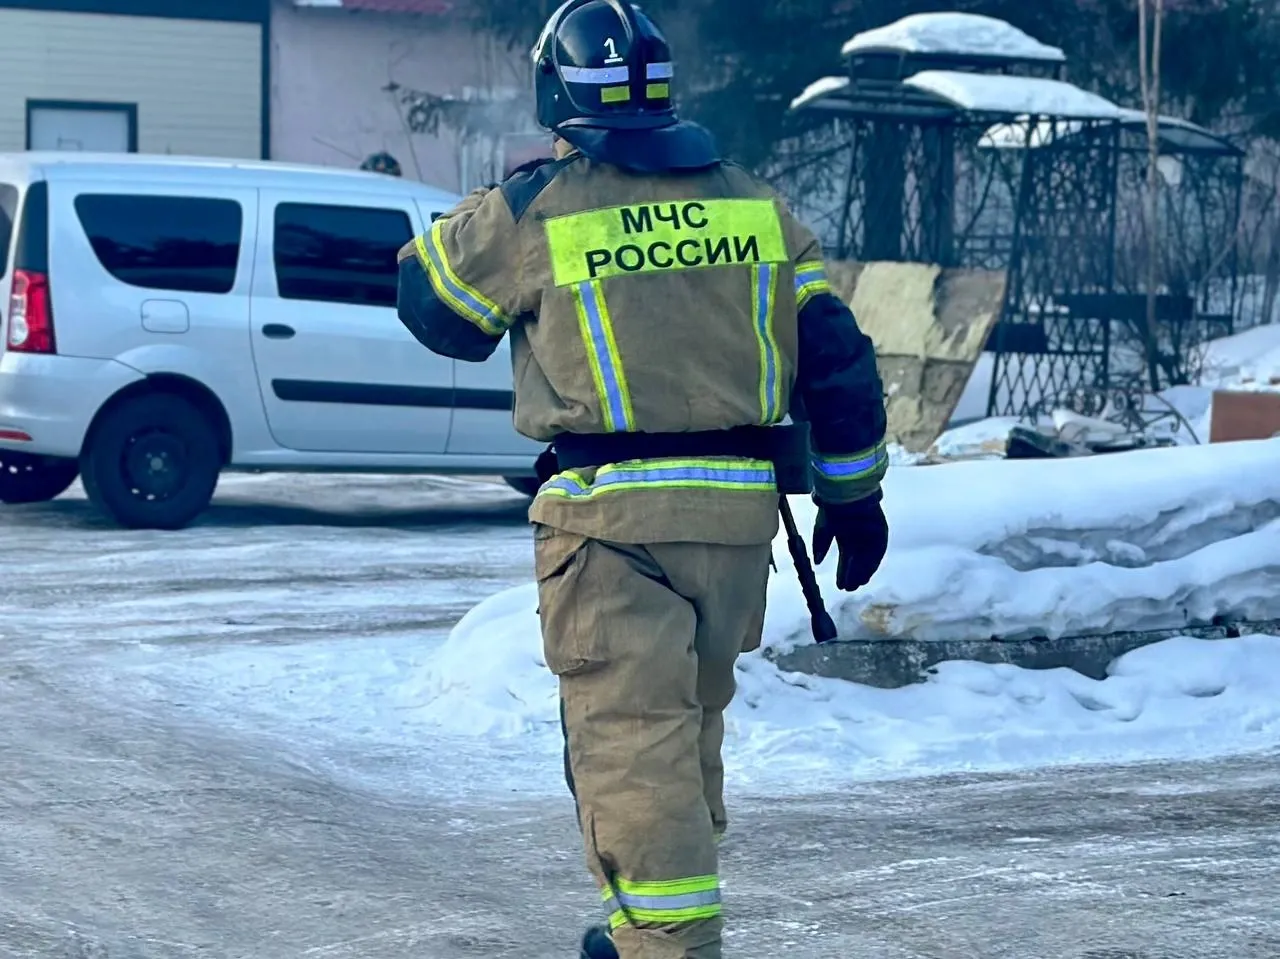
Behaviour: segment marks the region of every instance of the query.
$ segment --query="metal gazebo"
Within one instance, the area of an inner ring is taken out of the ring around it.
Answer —
[[[1243,178],[1243,152],[1209,131],[1173,117],[1159,120],[1163,229],[1157,238],[1162,264],[1152,362],[1145,351],[1147,230],[1142,207],[1147,161],[1146,117],[1063,80],[1065,56],[999,20],[955,13],[918,15],[854,37],[844,48],[847,75],[821,79],[793,101],[792,111],[824,121],[809,132],[814,163],[794,166],[792,182],[804,193],[829,198],[823,213],[808,211],[837,259],[931,262],[942,266],[1006,270],[1009,278],[1003,311],[986,347],[993,358],[987,415],[1033,416],[1056,405],[1079,406],[1081,395],[1098,395],[1155,370],[1162,385],[1186,380],[1193,348],[1207,336],[1231,331],[1240,307],[1234,244]]]

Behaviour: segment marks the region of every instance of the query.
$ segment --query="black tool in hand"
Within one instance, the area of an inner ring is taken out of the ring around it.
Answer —
[[[789,549],[811,617],[812,632],[818,644],[839,638],[835,623],[826,609],[807,550],[805,542],[797,526],[786,495],[779,497],[779,509],[787,535]]]

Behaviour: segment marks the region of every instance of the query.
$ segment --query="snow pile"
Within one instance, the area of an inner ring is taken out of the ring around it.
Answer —
[[[1206,345],[1201,382],[1202,386],[1221,389],[1271,391],[1280,391],[1280,325],[1273,324],[1257,327],[1237,335],[1212,341]]]
[[[1280,666],[1280,637],[1254,636],[1210,642],[1181,637],[1140,649],[1116,660],[1108,678],[1098,682],[1066,669],[1037,671],[968,662],[943,663],[925,684],[887,691],[804,675],[783,674],[761,659],[746,659],[739,670],[739,696],[728,716],[726,760],[733,784],[763,791],[789,783],[965,771],[990,771],[1063,764],[1185,758],[1275,747],[1280,741],[1280,700],[1276,696]]]
[[[975,421],[945,432],[929,447],[928,456],[938,460],[961,459],[1003,459],[1007,442],[1013,429],[1023,422],[1015,417],[993,417]]]
[[[1199,385],[1174,387],[1161,393],[1159,399],[1178,411],[1187,421],[1194,436],[1184,428],[1176,436],[1181,443],[1208,442],[1212,416],[1212,395],[1215,390],[1250,392],[1280,392],[1280,324],[1269,324],[1232,336],[1210,341],[1204,349]]]
[[[913,14],[886,26],[856,34],[843,46],[842,53],[846,56],[879,51],[919,54],[935,54],[1051,62],[1065,62],[1065,54],[1061,49],[1043,44],[1005,21],[981,15],[952,12]]]
[[[880,573],[866,589],[837,603],[835,613],[844,636],[932,639],[1057,636],[1094,631],[1176,627],[1218,616],[1258,618],[1280,616],[1280,612],[1280,440],[1246,443],[1162,449],[1063,460],[979,461],[891,471],[886,487],[886,507],[891,517],[891,548]]]
[[[738,694],[727,715],[725,755],[729,785],[758,792],[802,792],[852,780],[963,771],[990,771],[1073,763],[1185,758],[1280,746],[1280,637],[1249,636],[1234,640],[1171,639],[1117,658],[1107,679],[1098,682],[1066,669],[1031,671],[1012,666],[959,662],[943,663],[923,684],[889,691],[780,670],[756,653],[742,658],[738,668]],[[531,757],[555,755],[559,737],[556,681],[540,664],[536,617],[526,608],[522,623],[513,617],[510,596],[500,596],[473,611],[433,664],[394,694],[403,709],[418,701],[415,717],[447,735],[520,741]]]
[[[892,532],[891,552],[872,585],[854,597],[834,592],[832,559],[818,572],[843,636],[941,638],[1015,637],[1170,626],[1214,617],[1280,618],[1280,441],[1150,451],[1076,460],[979,462],[891,470],[885,492]],[[735,780],[764,790],[803,771],[840,777],[1008,766],[1184,754],[1280,743],[1280,639],[1254,637],[1235,641],[1172,640],[1125,656],[1103,683],[1064,670],[1039,672],[970,663],[946,663],[925,685],[889,691],[781,672],[759,653],[744,657],[739,667],[740,695],[730,713]],[[422,671],[402,684],[396,698],[416,704],[418,718],[452,734],[500,736],[555,731],[557,683],[542,665],[535,589],[529,585],[497,595],[471,611]],[[781,540],[774,549],[781,572],[771,581],[765,646],[780,650],[808,641],[808,619]],[[799,499],[793,504],[802,525],[812,520],[811,505]]]

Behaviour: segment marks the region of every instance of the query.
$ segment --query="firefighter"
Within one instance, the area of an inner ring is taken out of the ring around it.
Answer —
[[[879,485],[886,469],[884,401],[871,342],[829,286],[818,242],[764,183],[720,156],[708,131],[677,117],[672,100],[673,64],[667,42],[652,21],[628,0],[569,0],[552,15],[533,50],[538,121],[555,136],[555,158],[525,165],[498,186],[476,190],[400,252],[399,316],[426,348],[462,361],[483,362],[509,336],[518,432],[551,445],[540,461],[543,483],[530,508],[545,662],[559,679],[567,780],[575,798],[588,862],[609,921],[588,931],[580,954],[591,959],[714,959],[721,955],[722,916],[716,839],[726,826],[721,748],[737,656],[759,647],[780,493],[812,491],[819,508],[813,543],[818,560],[838,547],[837,587],[850,592],[867,583],[888,545]]]

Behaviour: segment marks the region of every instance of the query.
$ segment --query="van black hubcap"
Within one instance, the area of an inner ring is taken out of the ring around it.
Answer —
[[[185,444],[173,434],[160,430],[153,430],[133,435],[125,451],[124,466],[125,480],[136,497],[148,500],[166,500],[179,492],[187,482],[188,462]]]

